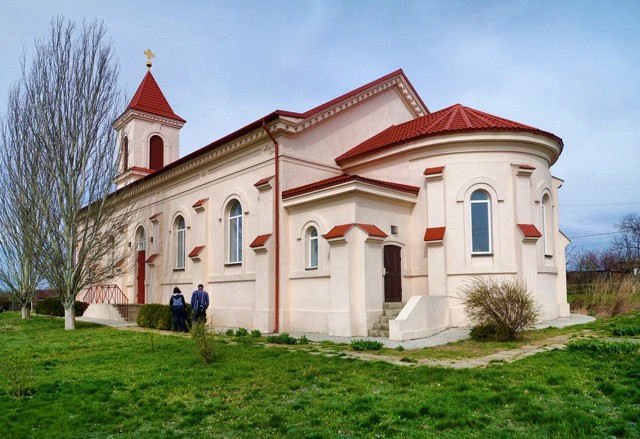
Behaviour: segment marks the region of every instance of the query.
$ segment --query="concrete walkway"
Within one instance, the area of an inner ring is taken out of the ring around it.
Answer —
[[[350,344],[354,340],[372,340],[382,342],[384,346],[392,349],[401,346],[405,349],[411,350],[444,345],[469,338],[469,328],[449,328],[435,335],[421,339],[404,341],[395,341],[379,337],[341,337],[331,336],[324,334],[298,333],[290,333],[291,336],[299,338],[303,335],[308,339],[315,342],[328,341],[336,343]],[[591,322],[595,320],[593,317],[580,314],[571,314],[571,316],[566,318],[561,318],[536,325],[537,330],[549,327],[554,327],[558,328]],[[121,321],[97,319],[83,316],[75,319],[79,321],[94,323],[119,328],[136,327],[136,322],[125,322]]]

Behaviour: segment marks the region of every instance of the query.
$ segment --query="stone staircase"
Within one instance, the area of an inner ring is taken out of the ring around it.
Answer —
[[[368,336],[373,337],[382,337],[389,338],[389,321],[395,319],[399,314],[403,308],[405,304],[404,302],[386,302],[383,306],[383,314],[379,317],[379,322],[374,324],[373,329],[368,330]]]
[[[114,305],[114,306],[125,321],[124,316],[125,315],[123,307],[127,306],[128,310],[128,318],[125,320],[131,322],[136,322],[137,317],[139,310],[141,306],[140,304],[130,304],[126,305]]]

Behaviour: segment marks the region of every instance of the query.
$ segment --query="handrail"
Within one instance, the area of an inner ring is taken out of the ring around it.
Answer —
[[[119,308],[123,314],[124,319],[128,321],[128,308],[129,300],[119,287],[117,284],[107,284],[105,285],[95,285],[90,287],[83,298],[82,301],[89,304],[94,303],[101,303],[112,304]]]

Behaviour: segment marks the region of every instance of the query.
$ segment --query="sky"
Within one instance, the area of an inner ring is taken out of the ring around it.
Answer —
[[[32,57],[35,39],[46,37],[52,17],[60,15],[79,24],[96,19],[104,23],[119,63],[121,85],[130,100],[146,72],[144,51],[149,47],[155,54],[152,72],[174,111],[188,122],[181,131],[181,157],[278,109],[303,112],[401,67],[431,112],[457,103],[554,133],[564,140],[564,151],[551,172],[565,181],[559,195],[560,228],[579,250],[606,248],[620,217],[640,210],[640,0],[470,1],[319,0],[247,1],[0,0],[0,114],[4,114],[9,86],[20,77],[20,56]]]

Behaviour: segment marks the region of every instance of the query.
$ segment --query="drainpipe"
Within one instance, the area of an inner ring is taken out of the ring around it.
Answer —
[[[262,126],[274,145],[275,151],[275,177],[274,205],[275,210],[274,227],[275,251],[275,324],[274,333],[279,333],[279,303],[280,281],[280,248],[279,229],[280,217],[279,213],[280,205],[280,191],[279,168],[279,145],[267,127],[264,118],[262,121]]]

